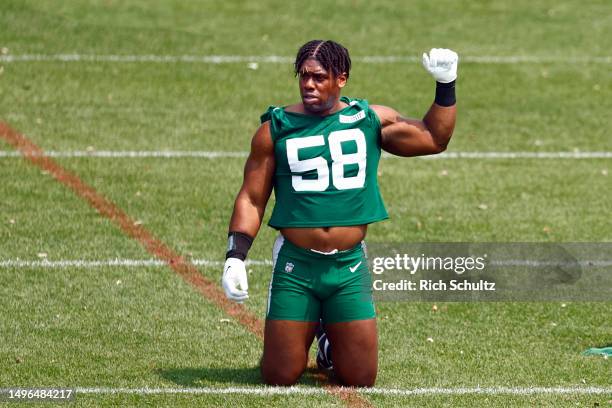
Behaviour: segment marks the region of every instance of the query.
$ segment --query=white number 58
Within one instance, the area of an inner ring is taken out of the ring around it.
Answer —
[[[364,133],[359,129],[348,129],[331,132],[328,138],[330,154],[332,159],[331,168],[332,182],[334,187],[339,190],[362,188],[365,182],[366,158],[366,145]],[[329,178],[330,170],[328,162],[322,157],[298,160],[298,149],[325,145],[325,140],[323,136],[320,135],[288,139],[286,143],[288,163],[292,173],[302,173],[313,170],[317,172],[317,179],[306,179],[301,175],[292,175],[292,185],[295,191],[325,191],[329,186]],[[357,147],[356,153],[345,154],[342,151],[341,142],[354,141]],[[345,177],[344,166],[350,164],[358,164],[358,173],[351,177]]]

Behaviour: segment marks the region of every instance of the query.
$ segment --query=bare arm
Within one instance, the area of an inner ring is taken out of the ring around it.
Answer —
[[[422,120],[412,119],[401,116],[398,112],[391,108],[379,105],[371,105],[373,109],[379,117],[382,125],[382,148],[389,153],[400,156],[415,156],[436,154],[445,150],[451,138],[455,126],[456,116],[456,105],[445,107],[433,103],[429,110]]]
[[[382,127],[381,145],[384,150],[392,154],[400,156],[414,156],[436,154],[445,150],[450,140],[455,126],[456,115],[455,91],[454,86],[457,75],[457,70],[459,58],[457,53],[449,49],[441,48],[432,48],[428,54],[423,52],[422,65],[430,73],[437,82],[436,91],[436,99],[422,120],[411,119],[403,117],[394,109],[378,105],[371,106],[380,119]]]
[[[269,122],[264,122],[257,131],[253,137],[251,144],[251,150],[245,165],[243,183],[234,203],[234,208],[229,227],[229,231],[241,232],[254,238],[257,234],[262,221],[267,203],[271,193],[273,177],[275,167],[274,148],[270,132]]]

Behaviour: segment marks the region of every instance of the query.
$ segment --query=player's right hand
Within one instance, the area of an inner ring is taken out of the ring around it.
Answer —
[[[423,67],[432,75],[437,82],[444,83],[449,83],[453,81],[457,78],[458,54],[450,49],[434,48],[430,50],[429,55],[427,53],[423,53],[422,60]]]
[[[247,274],[244,261],[237,258],[228,258],[225,262],[222,280],[222,286],[228,299],[241,303],[247,299],[248,299],[248,289]]]

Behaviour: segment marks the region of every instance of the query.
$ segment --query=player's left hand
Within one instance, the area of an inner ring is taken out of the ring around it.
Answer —
[[[444,83],[449,83],[457,79],[458,54],[450,49],[436,48],[432,48],[428,54],[423,52],[422,63],[424,67],[434,78],[437,82]]]

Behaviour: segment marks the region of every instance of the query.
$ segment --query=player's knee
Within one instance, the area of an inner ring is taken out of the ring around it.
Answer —
[[[343,385],[351,387],[373,387],[375,383],[376,378],[375,374],[371,376],[365,376],[356,378],[352,378],[348,381],[343,382]]]
[[[288,386],[294,385],[297,382],[301,375],[303,370],[287,368],[285,367],[267,367],[264,365],[261,370],[262,376],[265,383],[269,385]]]
[[[377,374],[377,369],[366,369],[352,372],[348,375],[342,376],[344,377],[340,379],[344,386],[358,387],[373,387],[375,383]]]
[[[261,367],[261,374],[265,383],[269,385],[291,385],[295,384],[305,370],[296,366],[280,366],[276,364],[267,364],[263,363]]]

